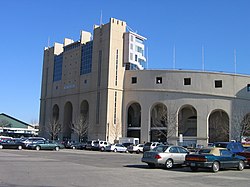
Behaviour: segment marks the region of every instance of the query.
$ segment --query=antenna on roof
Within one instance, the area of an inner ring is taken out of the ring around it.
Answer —
[[[205,68],[204,55],[204,45],[202,45],[202,70],[203,72]]]
[[[102,22],[102,11],[101,9],[100,21],[100,27],[103,23]]]
[[[134,33],[135,33],[128,25],[127,26],[128,31],[130,31]]]
[[[236,49],[234,49],[234,63],[235,75],[236,73]]]
[[[175,69],[176,61],[175,47],[175,45],[174,43],[173,50],[173,69]]]
[[[147,49],[147,57],[146,58],[147,68],[148,70],[148,65],[149,61],[148,56],[148,46]]]
[[[50,45],[50,37],[48,37],[48,45],[47,43],[49,49]]]

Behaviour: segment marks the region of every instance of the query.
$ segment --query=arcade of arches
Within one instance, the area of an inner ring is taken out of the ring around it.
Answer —
[[[63,119],[63,123],[61,129],[61,136],[63,140],[68,140],[72,138],[73,131],[72,127],[73,121],[73,106],[71,102],[67,102],[64,106]],[[89,106],[88,102],[84,100],[84,101],[81,102],[79,115],[75,116],[79,119],[76,120],[83,119],[84,119],[84,123],[86,123],[81,125],[88,125],[89,119]],[[53,107],[52,112],[52,118],[55,123],[58,123],[59,119],[60,110],[58,105],[56,103]],[[86,137],[80,137],[86,140],[87,138],[87,134],[86,132]],[[58,133],[57,138],[60,136]],[[74,123],[76,123],[75,120]]]
[[[149,141],[167,142],[174,137],[178,139],[179,135],[182,134],[185,142],[186,139],[186,144],[195,143],[197,139],[198,134],[197,133],[197,118],[198,112],[193,106],[189,105],[184,105],[178,108],[174,112],[169,109],[171,108],[162,103],[155,103],[150,109],[150,124],[148,124],[149,134]],[[66,102],[62,110],[56,103],[52,109],[52,118],[54,121],[58,121],[61,113],[62,125],[62,130],[59,138],[66,139],[71,139],[73,133],[71,124],[73,119],[73,112],[79,111],[79,116],[85,118],[88,124],[89,120],[89,104],[86,100],[82,101],[78,110],[74,108],[71,102]],[[229,141],[230,135],[229,115],[224,111],[220,109],[212,111],[207,117],[208,138],[208,142],[225,141]],[[144,123],[142,127],[141,120],[142,115],[141,112],[142,108],[140,104],[136,102],[129,105],[128,106],[126,118],[125,131],[123,134],[128,137],[135,137],[141,139],[142,128],[146,128]],[[250,114],[247,114],[244,118],[240,123],[245,124],[250,124]],[[244,127],[248,128],[243,135],[250,136],[250,130],[249,125],[244,125]]]
[[[150,141],[168,142],[171,137],[177,137],[182,133],[186,145],[196,143],[197,137],[197,112],[195,108],[191,105],[187,105],[181,106],[178,110],[174,112],[170,112],[169,108],[165,105],[161,103],[156,103],[158,104],[153,105],[150,111],[150,127],[149,129]],[[220,109],[211,112],[211,113],[208,117],[208,142],[225,141],[229,141],[230,136],[229,134],[230,130],[229,126],[229,115],[224,111]],[[127,137],[136,137],[140,138],[141,130],[141,107],[139,103],[133,103],[129,105],[127,113]],[[249,117],[250,120],[250,114]]]

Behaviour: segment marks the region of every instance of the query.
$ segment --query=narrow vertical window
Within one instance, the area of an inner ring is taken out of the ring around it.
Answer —
[[[97,98],[96,107],[96,124],[99,124],[99,118],[100,104],[100,93],[98,90],[97,94]]]
[[[116,124],[117,116],[117,92],[115,92],[114,105],[114,124]]]
[[[118,82],[118,48],[116,51],[116,60],[115,73],[115,86],[117,86]]]
[[[101,79],[101,70],[102,56],[102,52],[100,49],[99,53],[98,66],[98,87],[100,87]]]

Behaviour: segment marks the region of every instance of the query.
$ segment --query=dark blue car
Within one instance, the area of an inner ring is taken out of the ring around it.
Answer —
[[[247,163],[247,159],[245,157],[237,155],[234,153],[225,148],[218,148],[212,147],[210,148],[204,148],[199,151],[198,154],[192,154],[186,155],[185,160],[185,164],[190,167],[191,171],[197,171],[199,167],[200,168],[206,168],[210,169],[214,172],[218,172],[221,168],[236,168],[240,171],[242,171]]]

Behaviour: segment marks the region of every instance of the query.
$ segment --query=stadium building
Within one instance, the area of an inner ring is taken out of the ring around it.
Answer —
[[[93,34],[82,30],[79,41],[75,41],[65,38],[63,44],[56,43],[51,47],[45,48],[44,52],[40,110],[40,135],[49,138],[53,135],[60,139],[77,139],[81,136],[86,139],[100,139],[112,142],[120,137],[134,137],[139,138],[140,142],[155,141],[186,145],[196,144],[205,145],[210,142],[219,141],[240,140],[241,135],[248,135],[250,110],[250,76],[233,74],[199,71],[171,70],[146,70],[145,43],[146,38],[136,33],[127,30],[126,22],[111,18],[109,23],[94,27]],[[86,126],[82,131],[79,126]]]

